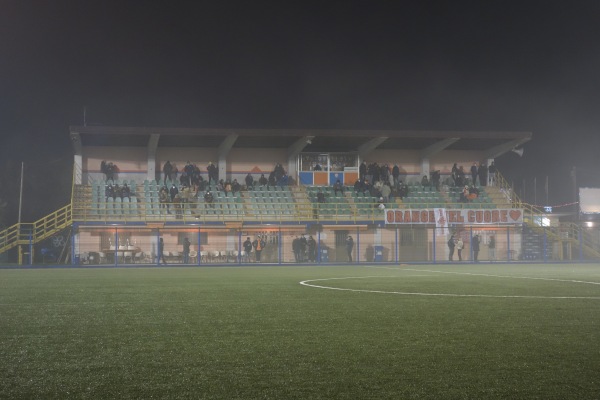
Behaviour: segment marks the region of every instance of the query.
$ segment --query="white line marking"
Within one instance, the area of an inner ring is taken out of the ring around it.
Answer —
[[[435,293],[410,292],[390,291],[359,289],[339,288],[328,286],[309,284],[311,282],[339,280],[358,279],[381,278],[398,278],[401,276],[362,276],[360,277],[351,277],[329,278],[316,279],[301,281],[300,284],[304,286],[325,289],[343,291],[373,293],[424,296],[453,297],[468,297],[491,298],[517,298],[540,299],[583,299],[600,300],[600,297],[586,296],[538,296],[516,295],[496,295],[474,294]],[[522,279],[538,279],[565,282],[600,284],[595,282],[576,281],[545,278],[533,278],[521,277],[501,276],[482,274],[461,273],[455,272],[447,272],[452,273],[470,275],[478,275],[496,277]],[[431,272],[435,273],[439,272],[444,274],[444,271],[416,270],[411,269],[403,269],[403,270]]]
[[[552,281],[574,283],[578,283],[596,285],[600,285],[600,282],[583,281],[575,280],[567,280],[555,278],[528,277],[524,276],[511,276],[490,274],[448,271],[431,270],[421,269],[400,268],[386,267],[365,266],[365,268],[386,269],[400,271],[425,272],[445,274],[469,275],[474,276],[479,276],[499,278],[516,279],[541,280],[548,281]]]

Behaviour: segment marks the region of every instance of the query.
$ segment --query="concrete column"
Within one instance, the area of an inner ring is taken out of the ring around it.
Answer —
[[[418,179],[418,182],[420,182],[423,176],[426,175],[428,178],[429,180],[430,170],[430,163],[428,158],[422,158],[421,161],[421,173]]]
[[[147,172],[146,179],[150,181],[156,179],[156,164],[157,162],[156,157],[157,147],[160,136],[159,134],[152,134],[149,139],[147,148],[148,152],[147,165]]]

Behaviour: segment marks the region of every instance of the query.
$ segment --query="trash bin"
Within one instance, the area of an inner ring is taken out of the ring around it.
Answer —
[[[382,262],[383,260],[383,251],[384,247],[382,246],[374,246],[374,262]]]
[[[328,255],[328,249],[326,248],[322,248],[321,251],[321,256],[320,258],[321,262],[329,262]]]

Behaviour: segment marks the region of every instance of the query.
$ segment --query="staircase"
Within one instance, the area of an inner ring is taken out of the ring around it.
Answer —
[[[35,244],[57,233],[72,224],[72,207],[69,203],[68,205],[33,223],[26,223],[16,224],[0,232],[0,253],[5,252],[19,245],[24,245]]]

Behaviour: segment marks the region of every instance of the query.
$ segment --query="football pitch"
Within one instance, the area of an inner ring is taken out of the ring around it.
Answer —
[[[600,264],[525,265],[521,264],[457,264],[453,265],[361,266],[281,266],[197,267],[0,269],[0,398],[13,399],[115,398],[164,399],[200,398],[217,399],[600,399]]]

